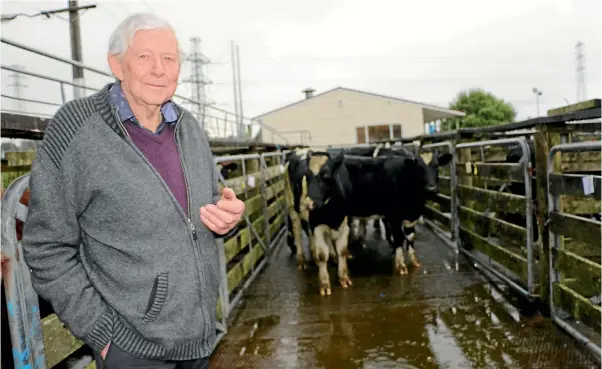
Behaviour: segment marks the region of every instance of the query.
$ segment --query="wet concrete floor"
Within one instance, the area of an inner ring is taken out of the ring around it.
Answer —
[[[286,245],[282,246],[272,262],[253,283],[230,317],[229,332],[216,349],[211,361],[211,369],[252,368],[331,368],[335,369],[370,368],[451,368],[525,368],[596,368],[600,367],[577,343],[548,320],[537,315],[525,316],[516,309],[462,257],[458,257],[426,228],[420,227],[416,247],[422,266],[406,276],[393,276],[389,246],[385,242],[371,241],[366,251],[356,250],[349,266],[354,285],[344,290],[337,284],[336,267],[329,267],[332,284],[332,296],[319,296],[317,268],[313,267],[304,272],[298,271],[295,259]]]

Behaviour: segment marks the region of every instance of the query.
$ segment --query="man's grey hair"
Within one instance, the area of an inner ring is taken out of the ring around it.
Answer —
[[[108,51],[110,55],[116,55],[120,57],[124,55],[132,41],[137,31],[142,30],[169,29],[175,33],[175,31],[168,21],[152,13],[136,13],[129,16],[120,23],[111,34],[109,41],[109,49]],[[181,65],[184,58],[184,54],[182,51],[178,42],[177,47],[179,55],[179,61]]]

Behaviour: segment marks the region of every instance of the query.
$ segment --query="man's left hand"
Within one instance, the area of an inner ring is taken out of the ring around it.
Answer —
[[[215,204],[209,204],[200,208],[200,217],[202,222],[212,231],[220,235],[224,235],[234,228],[240,220],[245,209],[245,205],[243,201],[239,200],[232,189],[228,188],[223,188],[221,199]]]

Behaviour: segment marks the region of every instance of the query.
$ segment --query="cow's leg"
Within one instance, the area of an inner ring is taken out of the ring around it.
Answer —
[[[375,236],[376,234],[378,238],[382,239],[382,234],[380,224],[381,219],[379,218],[373,220],[373,225]]]
[[[287,232],[287,243],[291,251],[291,253],[296,253],[297,248],[296,245],[296,240],[294,234],[294,229],[291,217],[292,216],[288,215]]]
[[[361,243],[363,248],[366,248],[365,237],[366,239],[366,233],[367,219],[363,217],[359,217],[361,218],[358,218],[358,239]]]
[[[314,249],[315,250],[314,259],[318,267],[319,272],[320,292],[321,295],[330,295],[331,293],[330,279],[327,267],[328,263],[330,238],[326,233],[331,229],[324,225],[320,225],[314,230],[314,234],[313,236],[315,244]]]
[[[350,258],[350,254],[348,248],[348,242],[350,229],[346,220],[344,220],[336,233],[337,233],[335,243],[335,245],[338,257],[338,269],[339,281],[342,287],[346,288],[353,285],[352,284],[349,274],[347,262],[347,258]]]
[[[390,222],[387,218],[383,218],[383,222],[385,229],[385,235],[386,239],[390,245],[393,245],[394,243],[392,232],[392,227]]]
[[[304,249],[302,243],[302,229],[301,220],[299,214],[295,211],[291,209],[290,215],[293,231],[293,235],[296,249],[298,266],[299,270],[305,270],[307,267],[304,258]]]
[[[390,226],[393,237],[393,243],[395,250],[395,273],[399,273],[400,275],[404,275],[408,274],[408,270],[405,263],[404,256],[404,252],[403,247],[405,238],[402,229],[402,224],[401,220],[395,219],[390,219]]]
[[[414,247],[414,241],[416,236],[415,231],[415,226],[419,219],[413,221],[403,220],[403,230],[408,247],[408,252],[413,265],[416,267],[420,267],[420,264],[417,259]]]

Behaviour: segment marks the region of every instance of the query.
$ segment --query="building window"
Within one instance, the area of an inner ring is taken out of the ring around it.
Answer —
[[[402,128],[400,124],[387,124],[385,125],[371,125],[356,127],[357,143],[361,144],[366,143],[372,143],[380,141],[387,140],[400,139],[402,136]]]
[[[364,144],[362,143],[366,143],[366,127],[357,127],[356,129],[357,143]]]

